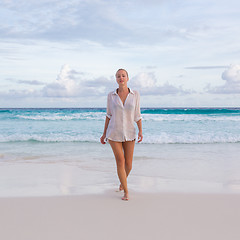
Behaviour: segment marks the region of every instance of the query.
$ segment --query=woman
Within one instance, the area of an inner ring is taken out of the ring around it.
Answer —
[[[104,131],[102,136],[100,140],[102,144],[106,144],[105,139],[109,142],[113,151],[116,161],[117,167],[117,171],[120,182],[119,191],[124,190],[124,195],[121,200],[128,200],[129,196],[127,184],[127,178],[132,168],[132,164],[134,148],[136,136],[136,130],[134,124],[136,121],[138,128],[138,142],[141,142],[143,137],[142,132],[142,125],[139,100],[140,102],[140,97],[139,93],[128,88],[127,83],[129,79],[127,71],[124,69],[119,69],[116,73],[116,80],[119,86],[116,90],[109,93],[107,100],[107,113],[105,123]]]

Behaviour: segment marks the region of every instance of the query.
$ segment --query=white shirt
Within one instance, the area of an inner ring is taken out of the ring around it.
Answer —
[[[111,140],[120,142],[129,141],[136,139],[136,130],[133,122],[137,122],[141,119],[140,106],[140,96],[137,91],[133,91],[129,89],[130,90],[124,103],[124,104],[119,96],[116,91],[116,90],[109,93],[107,99],[107,114],[106,116],[110,119],[106,134],[106,138]]]

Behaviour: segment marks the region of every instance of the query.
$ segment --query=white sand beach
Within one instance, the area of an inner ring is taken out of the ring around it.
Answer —
[[[127,202],[120,199],[122,194],[112,190],[103,194],[93,195],[50,197],[38,197],[4,198],[0,198],[0,239],[7,240],[67,240],[92,239],[105,240],[110,239],[119,240],[126,239],[131,240],[135,239],[192,240],[236,240],[240,239],[240,230],[239,226],[240,218],[240,194],[209,194],[177,193],[141,193],[131,192],[131,199]]]

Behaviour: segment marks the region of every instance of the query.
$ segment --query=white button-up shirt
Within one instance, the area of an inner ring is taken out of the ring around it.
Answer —
[[[123,105],[122,101],[116,91],[116,90],[109,93],[107,99],[107,114],[106,116],[110,119],[106,134],[106,138],[111,140],[120,142],[129,141],[136,139],[136,130],[133,122],[137,122],[141,119],[140,104],[140,96],[138,92],[133,90],[129,89],[130,91]]]

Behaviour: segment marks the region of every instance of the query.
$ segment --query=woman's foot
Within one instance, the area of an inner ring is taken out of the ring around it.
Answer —
[[[123,191],[124,190],[121,184],[120,183],[119,190],[119,191]]]
[[[124,197],[123,195],[122,200],[126,201],[130,200],[129,199],[128,193],[124,193]]]
[[[124,190],[121,184],[120,183],[119,190],[118,188],[117,192],[120,192]]]

